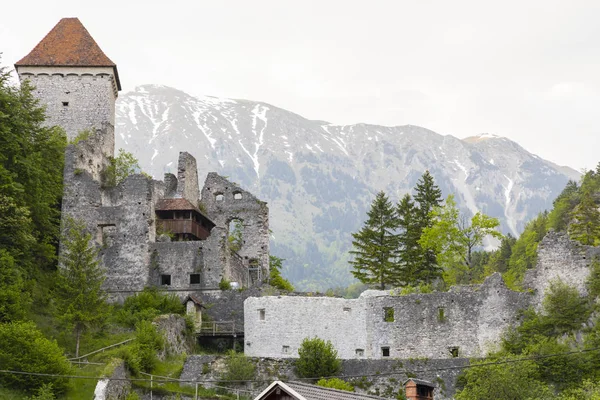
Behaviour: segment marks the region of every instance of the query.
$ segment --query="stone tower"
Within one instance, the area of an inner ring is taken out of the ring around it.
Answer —
[[[106,156],[114,156],[115,101],[121,88],[116,64],[105,55],[78,18],[63,18],[40,42],[29,54],[16,63],[15,67],[21,81],[29,80],[35,88],[34,94],[46,108],[47,118],[46,123],[51,126],[56,125],[61,126],[66,132],[69,140],[74,139],[81,131],[88,130],[94,133],[101,133],[101,137],[97,137],[102,153]]]

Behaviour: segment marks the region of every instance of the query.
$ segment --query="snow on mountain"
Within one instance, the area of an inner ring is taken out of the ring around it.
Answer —
[[[272,253],[286,259],[285,275],[302,288],[323,288],[348,284],[352,279],[348,271],[347,254],[351,241],[350,233],[360,229],[376,191],[383,190],[396,200],[412,189],[424,170],[429,169],[445,195],[453,193],[464,212],[474,213],[480,210],[501,220],[503,233],[519,234],[528,220],[549,207],[569,179],[579,179],[579,174],[570,168],[560,167],[531,154],[514,142],[495,135],[485,134],[461,140],[449,135],[444,136],[418,126],[335,125],[322,121],[311,121],[291,112],[261,102],[223,99],[208,96],[194,97],[174,88],[147,84],[120,96],[117,105],[117,145],[135,154],[144,170],[161,180],[164,172],[175,172],[178,151],[188,151],[197,158],[200,178],[210,171],[217,171],[250,190],[269,203],[271,213]]]

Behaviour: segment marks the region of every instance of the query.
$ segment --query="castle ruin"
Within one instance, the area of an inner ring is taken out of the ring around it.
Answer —
[[[166,173],[164,181],[154,180],[142,174],[131,175],[118,184],[111,183],[106,177],[115,156],[115,103],[121,86],[116,64],[107,57],[77,18],[63,18],[29,54],[14,64],[20,80],[30,82],[35,88],[33,94],[46,108],[46,124],[62,126],[70,142],[65,153],[64,188],[62,218],[70,217],[82,221],[95,239],[106,274],[105,288],[113,300],[118,301],[148,286],[157,286],[164,290],[174,292],[183,298],[189,294],[218,290],[221,280],[235,282],[241,287],[257,285],[269,274],[269,214],[267,204],[215,172],[208,174],[200,195],[196,159],[186,152],[179,154],[177,175]],[[235,250],[229,245],[230,223],[235,220],[241,241]]]

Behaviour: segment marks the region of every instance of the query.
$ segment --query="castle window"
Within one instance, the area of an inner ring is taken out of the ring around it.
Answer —
[[[62,105],[65,107],[69,106],[69,102],[62,102]]]
[[[382,357],[389,357],[390,355],[390,348],[388,347],[381,347],[382,355]]]
[[[440,307],[439,309],[438,307],[438,321],[441,322],[445,322],[446,319],[445,312],[444,308]]]
[[[200,274],[190,274],[190,284],[200,284]]]
[[[351,309],[352,308],[346,307],[344,307],[343,310],[344,313],[350,313]]]
[[[359,357],[363,357],[364,355],[364,349],[356,349],[355,352],[356,356]]]
[[[384,312],[384,321],[387,322],[394,322],[394,309],[391,307],[385,307],[383,308]]]
[[[170,286],[171,284],[171,275],[166,274],[162,274],[160,277],[160,284],[163,285]]]
[[[242,193],[240,192],[235,192],[233,195],[233,196],[235,200],[239,200],[242,199]]]
[[[219,193],[215,194],[215,200],[218,201],[223,201],[224,199],[224,195],[222,193]]]
[[[450,347],[449,350],[452,357],[452,358],[456,358],[459,357],[459,347]]]
[[[259,320],[264,321],[265,319],[265,309],[261,309],[257,310],[259,311]]]
[[[290,346],[283,345],[282,348],[282,354],[289,354],[290,350]]]

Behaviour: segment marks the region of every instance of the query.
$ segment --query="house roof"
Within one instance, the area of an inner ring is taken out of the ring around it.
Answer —
[[[265,389],[262,393],[257,396],[254,400],[261,400],[279,388],[284,391],[297,400],[369,400],[373,399],[380,400],[385,400],[385,398],[334,389],[326,388],[319,386],[298,382],[289,382],[285,383],[280,381],[275,381]]]
[[[404,387],[409,381],[412,381],[418,385],[426,386],[434,388],[437,387],[431,382],[419,379],[414,378],[410,378],[403,383]]]
[[[117,68],[115,63],[107,57],[83,25],[78,18],[62,18],[54,27],[35,47],[31,52],[16,63],[14,67],[25,66],[47,66],[66,67],[70,66],[81,67],[112,67],[114,71],[116,83],[119,90],[121,89]]]
[[[202,302],[196,295],[192,294],[188,294],[184,300],[183,301],[184,304],[188,302],[190,300],[196,304],[203,308],[205,308],[205,306],[203,306]]]
[[[160,199],[155,206],[155,211],[183,211],[192,210],[198,213],[207,221],[214,227],[215,225],[213,221],[205,215],[195,206],[188,200],[184,198],[168,198],[166,199]]]

